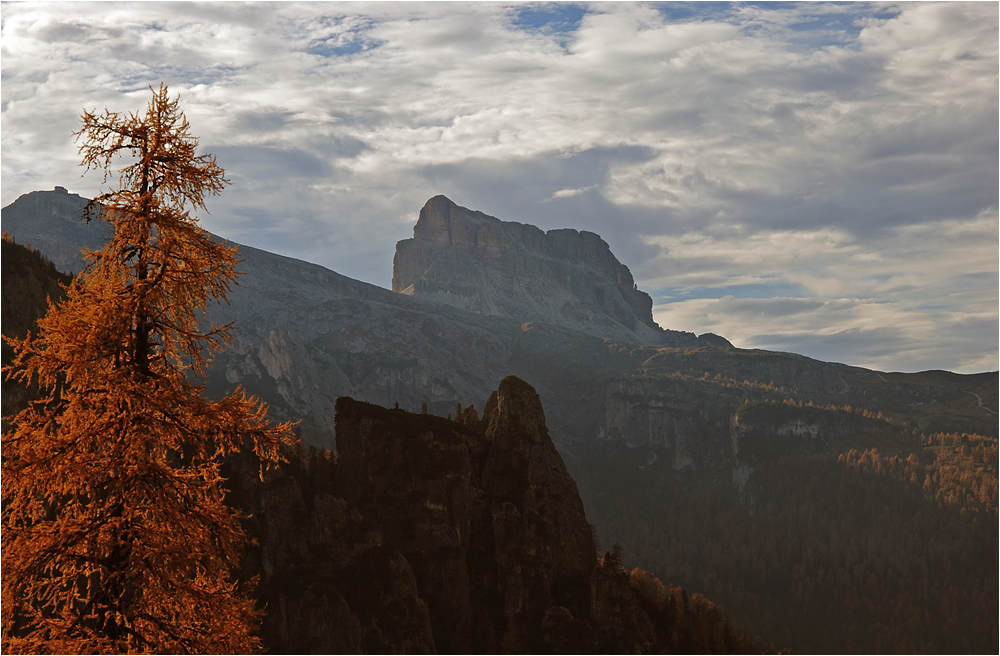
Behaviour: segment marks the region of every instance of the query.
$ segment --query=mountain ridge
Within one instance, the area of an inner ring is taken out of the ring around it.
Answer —
[[[718,375],[767,383],[788,379],[823,403],[863,403],[880,395],[879,389],[912,389],[912,374],[889,375],[792,354],[736,349],[712,336],[677,333],[686,348],[637,343],[635,333],[623,341],[589,333],[559,320],[547,322],[484,314],[444,304],[422,294],[406,295],[352,279],[314,264],[242,245],[243,270],[226,303],[209,303],[207,321],[217,324],[236,322],[233,347],[218,355],[207,379],[210,394],[225,395],[240,384],[269,402],[277,419],[301,419],[302,438],[319,446],[332,447],[334,407],[339,396],[416,410],[426,401],[432,411],[444,415],[457,403],[482,403],[497,380],[511,373],[533,382],[549,412],[554,439],[562,449],[576,441],[595,439],[620,425],[621,413],[606,411],[617,404],[619,381],[635,377],[658,378],[660,372],[687,376]],[[2,210],[3,229],[20,242],[34,243],[63,270],[79,270],[80,246],[98,246],[109,228],[100,220],[83,225],[77,218],[88,200],[62,189],[27,194]],[[980,397],[989,412],[996,412],[996,393],[979,384],[968,392],[957,392],[962,414],[976,413]],[[912,391],[898,405],[930,402],[932,394]],[[516,225],[466,210],[482,223]],[[821,379],[838,380],[846,377],[857,383],[812,386]],[[925,405],[931,421],[947,406]],[[441,196],[428,204],[461,209]],[[60,265],[75,250],[77,266]],[[649,439],[632,434],[625,440],[633,445]],[[537,237],[547,233],[515,224]],[[796,379],[796,371],[814,371],[814,375]],[[960,387],[973,379],[959,378],[950,387]]]
[[[353,279],[314,264],[242,245],[239,278],[225,303],[209,303],[206,320],[217,325],[235,321],[237,327],[232,348],[218,355],[208,377],[209,392],[222,396],[240,385],[268,401],[279,419],[302,419],[302,437],[308,442],[332,448],[335,399],[341,396],[415,410],[424,402],[443,414],[458,401],[468,403],[482,402],[498,379],[510,373],[532,375],[532,353],[571,347],[603,360],[608,346],[603,339],[565,326],[481,314],[398,293]],[[2,224],[17,241],[34,243],[64,270],[77,271],[80,267],[80,247],[98,247],[109,229],[101,220],[82,224],[78,219],[88,199],[62,189],[26,194],[2,210]],[[543,381],[538,386],[547,407],[554,408],[553,424],[558,444],[566,441],[568,433],[556,387]],[[76,265],[65,264],[75,251]]]

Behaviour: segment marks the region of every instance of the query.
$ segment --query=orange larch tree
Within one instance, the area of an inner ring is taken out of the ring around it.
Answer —
[[[224,454],[250,448],[265,462],[278,461],[280,444],[291,437],[291,426],[269,424],[263,404],[238,392],[217,402],[202,398],[203,386],[191,381],[203,375],[211,354],[228,343],[230,326],[203,328],[199,322],[209,298],[224,299],[236,277],[237,249],[213,240],[186,210],[204,208],[205,196],[218,194],[228,182],[213,156],[196,154],[197,143],[176,100],[162,84],[154,93],[145,113],[84,112],[78,137],[83,165],[119,177],[118,189],[105,192],[88,206],[87,219],[109,221],[115,233],[101,250],[86,252],[87,268],[67,287],[67,298],[39,322],[39,335],[11,341],[17,354],[8,374],[40,386],[42,398],[14,417],[2,441],[3,546],[2,643],[3,652],[190,652],[245,653],[260,648],[255,632],[260,620],[247,586],[237,586],[236,571],[247,540],[236,511],[225,504],[219,463]]]

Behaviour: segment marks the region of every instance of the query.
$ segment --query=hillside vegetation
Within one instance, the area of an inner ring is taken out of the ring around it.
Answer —
[[[863,410],[809,406],[779,401],[746,403],[735,410],[728,436],[740,446],[729,465],[675,471],[664,448],[647,447],[629,449],[620,443],[602,442],[578,449],[582,467],[592,474],[588,509],[605,543],[621,543],[625,556],[661,577],[722,602],[737,622],[751,626],[765,638],[800,652],[883,653],[988,653],[997,650],[997,437],[954,433],[924,433]]]

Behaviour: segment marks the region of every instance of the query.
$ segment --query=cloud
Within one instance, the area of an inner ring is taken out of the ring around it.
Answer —
[[[97,178],[81,178],[72,137],[82,108],[139,111],[148,99],[147,85],[165,81],[176,92],[204,148],[217,153],[235,184],[211,204],[205,227],[225,236],[328,266],[347,275],[388,286],[394,242],[408,236],[423,201],[438,193],[502,219],[597,231],[655,297],[669,327],[716,326],[718,332],[775,348],[809,348],[806,323],[798,337],[782,327],[780,316],[823,316],[840,341],[827,336],[820,351],[842,360],[901,368],[923,361],[945,369],[996,359],[998,116],[996,6],[990,3],[840,4],[703,4],[285,3],[16,3],[5,5],[2,22],[2,203],[33,190],[61,185],[88,196],[97,193]],[[914,349],[898,359],[848,347],[851,339],[891,344],[887,331],[854,324],[851,314],[830,309],[845,298],[873,321],[884,318]],[[754,319],[755,332],[718,318],[723,306],[740,316],[764,317],[722,298],[765,300],[767,294],[790,302],[769,307],[774,320]],[[994,325],[976,360],[968,320],[981,316]],[[798,312],[795,299],[824,305]]]
[[[594,186],[589,186],[587,187],[572,189],[562,189],[554,192],[550,198],[550,200],[565,198],[569,198],[591,190],[595,188]]]
[[[997,214],[984,213],[970,220],[949,220],[895,228],[879,239],[858,240],[845,231],[833,230],[707,235],[659,238],[658,264],[651,265],[669,285],[654,291],[654,316],[660,324],[686,330],[724,334],[738,346],[796,351],[814,357],[882,369],[920,370],[939,367],[942,359],[950,360],[949,369],[967,372],[995,369],[998,344],[997,317]]]

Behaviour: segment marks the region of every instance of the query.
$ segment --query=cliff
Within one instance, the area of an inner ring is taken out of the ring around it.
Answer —
[[[259,599],[268,606],[263,635],[270,651],[305,653],[648,653],[658,650],[709,651],[760,650],[759,640],[731,631],[721,610],[706,601],[690,605],[682,590],[665,588],[654,576],[637,569],[629,575],[610,553],[600,560],[575,484],[548,435],[542,406],[534,389],[516,377],[506,377],[487,402],[481,419],[472,407],[461,412],[457,421],[391,410],[341,397],[337,404],[337,456],[314,451],[294,455],[290,463],[261,483],[255,462],[245,456],[229,463],[230,499],[250,514],[249,526],[259,544],[247,557],[244,575],[260,574]]]
[[[420,211],[413,238],[398,242],[394,259],[392,291],[488,315],[506,317],[522,321],[545,321],[597,336],[637,343],[683,346],[699,343],[693,334],[662,330],[652,319],[652,298],[637,288],[628,267],[617,260],[606,243],[597,234],[569,229],[543,231],[532,225],[504,221],[461,207],[441,195],[431,198]]]

